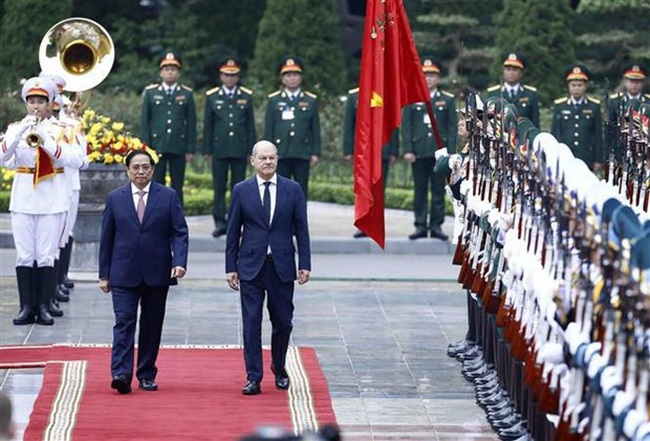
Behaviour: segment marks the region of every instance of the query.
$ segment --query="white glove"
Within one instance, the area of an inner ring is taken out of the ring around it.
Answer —
[[[447,148],[443,148],[441,149],[437,149],[434,153],[434,154],[436,161],[440,159],[441,157],[445,156],[449,156],[449,154]]]
[[[589,336],[585,333],[580,332],[580,326],[574,322],[570,322],[565,331],[565,340],[569,346],[569,350],[572,355],[575,355],[579,347],[583,344],[589,343]]]
[[[639,428],[645,421],[646,415],[642,412],[636,409],[631,409],[625,417],[623,425],[623,433],[628,439],[632,439]]]
[[[537,363],[546,363],[557,364],[562,363],[564,359],[563,354],[563,349],[561,344],[557,343],[544,343],[537,353]]]

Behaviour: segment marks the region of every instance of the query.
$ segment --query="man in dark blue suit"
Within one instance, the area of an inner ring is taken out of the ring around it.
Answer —
[[[111,387],[122,394],[131,392],[134,358],[134,341],[138,304],[141,308],[139,326],[137,376],[140,390],[155,391],[158,387],[155,381],[157,372],[156,361],[160,344],[167,295],[170,284],[176,284],[177,278],[182,278],[186,272],[188,248],[188,230],[177,191],[153,182],[154,161],[146,151],[136,150],[129,153],[125,160],[128,177],[131,182],[110,192],[107,198],[103,217],[99,257],[99,288],[106,293],[112,290],[112,299],[115,318],[111,362],[112,381]]]
[[[263,370],[261,331],[264,297],[268,294],[267,307],[272,325],[271,351],[272,355],[271,369],[275,376],[275,384],[278,389],[287,390],[290,383],[285,367],[286,355],[292,330],[294,281],[303,284],[308,282],[311,268],[310,257],[310,244],[305,196],[297,183],[276,174],[278,159],[277,149],[273,143],[263,140],[253,146],[251,161],[257,175],[234,186],[228,220],[226,243],[226,279],[232,289],[241,291],[241,300],[243,321],[244,355],[248,381],[242,390],[243,395],[255,395],[260,393]],[[298,271],[296,273],[294,237],[295,234],[298,251]]]

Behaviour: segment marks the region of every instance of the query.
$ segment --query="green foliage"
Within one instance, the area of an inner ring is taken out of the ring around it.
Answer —
[[[45,2],[38,0],[4,0],[4,11],[0,28],[0,67],[0,87],[13,89],[18,87],[18,83],[21,78],[27,78],[39,75],[38,53],[40,41],[49,28],[61,20],[70,16],[72,8],[72,0],[65,0],[50,2]]]
[[[250,68],[251,74],[262,86],[264,91],[271,92],[279,87],[278,65],[283,55],[293,55],[301,58],[304,65],[304,87],[317,93],[343,93],[346,86],[344,57],[341,50],[340,21],[337,8],[337,2],[331,1],[293,0],[268,0],[266,9],[260,23],[255,49],[255,56]]]
[[[25,107],[21,99],[18,90],[12,93],[0,94],[0,132],[4,131],[9,124],[22,119],[25,115]]]
[[[550,0],[546,2],[523,2],[519,0],[504,0],[504,7],[496,18],[497,32],[492,70],[494,78],[502,78],[502,59],[510,52],[515,51],[523,53],[529,61],[522,82],[538,87],[538,93],[542,105],[549,105],[554,98],[565,91],[565,81],[564,72],[567,66],[576,61],[574,53],[574,37],[571,24],[576,15],[571,10],[567,0]]]
[[[0,212],[4,213],[9,211],[10,196],[10,192],[8,191],[1,191],[0,189]]]
[[[650,10],[650,3],[645,0],[582,0],[579,5],[578,12],[594,12],[605,13],[633,9],[641,9]]]

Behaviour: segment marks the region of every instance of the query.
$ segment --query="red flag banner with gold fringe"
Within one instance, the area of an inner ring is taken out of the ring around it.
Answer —
[[[401,124],[401,108],[408,104],[418,102],[426,102],[437,144],[440,148],[443,144],[430,104],[430,95],[415,46],[402,0],[367,0],[362,50],[355,142],[354,174],[355,178],[355,226],[368,235],[383,249],[385,244],[384,205],[381,157],[382,146],[388,142],[392,133]]]

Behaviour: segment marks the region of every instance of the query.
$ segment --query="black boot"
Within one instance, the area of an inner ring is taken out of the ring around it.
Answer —
[[[54,295],[50,299],[48,306],[48,311],[52,317],[62,317],[64,314],[62,310],[60,309],[59,304]]]
[[[66,292],[67,288],[65,290],[61,290],[57,282],[58,275],[60,267],[60,261],[57,259],[54,260],[54,265],[53,269],[55,281],[54,280],[54,285],[52,293],[52,297],[58,302],[65,303],[69,302],[69,297]]]
[[[54,262],[55,286],[55,292],[57,296],[57,300],[61,302],[66,302],[70,300],[67,297],[70,293],[69,289],[62,285],[61,280],[61,263],[60,259],[55,259]],[[61,254],[63,248],[59,248]]]
[[[71,255],[73,243],[73,237],[70,236],[66,245],[62,250],[60,257],[60,261],[61,267],[60,271],[61,275],[60,278],[59,283],[64,285],[66,288],[70,289],[74,288],[74,282],[68,278],[68,273],[71,259]]]
[[[55,285],[55,273],[53,267],[38,267],[36,270],[36,276],[37,283],[35,292],[38,303],[36,313],[37,314],[36,323],[43,325],[54,325],[54,320],[47,309],[54,291]]]
[[[16,273],[20,302],[20,310],[17,316],[13,320],[14,325],[22,325],[33,324],[35,321],[35,312],[32,295],[33,285],[33,270],[31,267],[19,266],[16,269]]]

